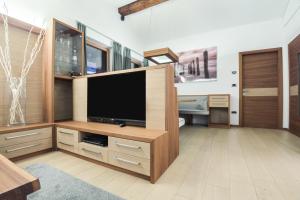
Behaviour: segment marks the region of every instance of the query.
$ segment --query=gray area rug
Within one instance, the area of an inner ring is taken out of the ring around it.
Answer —
[[[39,178],[41,186],[41,189],[38,191],[29,195],[27,200],[123,200],[123,199],[103,190],[86,183],[82,181],[59,170],[44,164],[35,164],[27,167],[26,168],[27,171],[34,176]]]

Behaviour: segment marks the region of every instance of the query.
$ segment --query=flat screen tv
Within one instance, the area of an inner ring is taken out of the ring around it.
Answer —
[[[146,114],[146,71],[138,71],[140,72],[135,72],[112,75],[101,76],[88,78],[88,117],[90,121],[93,121],[105,123],[115,123],[133,125],[141,126],[145,126]]]

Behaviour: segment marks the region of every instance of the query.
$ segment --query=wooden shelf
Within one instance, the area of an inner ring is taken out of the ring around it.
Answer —
[[[73,80],[74,78],[69,76],[59,75],[55,75],[55,79],[66,80]]]
[[[11,126],[6,126],[0,127],[0,134],[4,134],[14,132],[24,131],[29,130],[41,128],[51,127],[54,124],[50,123],[38,123],[34,124],[31,124]]]
[[[89,132],[91,133],[104,135],[121,138],[139,141],[146,142],[151,142],[158,138],[167,133],[167,131],[157,130],[146,129],[144,128],[127,126],[123,127],[119,127],[118,125],[88,122],[69,121],[67,121],[69,122],[65,122],[55,123],[56,126],[62,128],[72,129],[84,132]]]
[[[0,164],[1,168],[0,173],[1,180],[0,187],[0,198],[3,199],[26,199],[27,195],[36,191],[40,189],[40,183],[38,178],[34,177],[24,170],[20,168],[16,165],[3,156],[1,154],[0,156]]]

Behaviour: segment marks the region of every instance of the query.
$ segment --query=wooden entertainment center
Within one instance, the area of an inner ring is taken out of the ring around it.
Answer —
[[[176,158],[179,153],[179,138],[177,96],[174,84],[174,71],[170,65],[163,65],[110,72],[92,75],[84,75],[73,77],[62,73],[65,68],[57,69],[56,55],[56,37],[60,34],[68,34],[75,41],[78,54],[78,68],[71,67],[77,72],[84,72],[83,49],[83,33],[72,27],[54,19],[48,30],[42,52],[43,86],[44,109],[42,109],[44,122],[13,127],[0,127],[0,153],[12,160],[16,160],[53,150],[60,150],[105,166],[148,179],[154,184]],[[145,70],[146,84],[146,124],[145,128],[129,126],[122,127],[118,125],[89,122],[87,115],[87,95],[88,79],[97,76],[107,76],[126,73],[132,73]],[[83,142],[82,137],[87,134],[108,136],[108,147],[103,147]],[[22,31],[30,31],[26,28],[21,27]]]
[[[73,119],[76,121],[55,122],[56,127],[57,145],[58,148],[81,156],[90,158],[112,166],[117,169],[121,169],[143,175],[146,178],[150,179],[153,184],[176,158],[179,153],[179,136],[177,99],[176,91],[174,84],[173,68],[168,65],[155,66],[155,67],[132,69],[79,77],[73,79]],[[87,83],[89,78],[94,77],[108,76],[117,74],[128,73],[133,73],[139,71],[146,71],[146,128],[126,126],[122,128],[117,125],[89,122],[87,116]],[[82,135],[87,133],[108,136],[108,147],[101,147],[81,142]]]

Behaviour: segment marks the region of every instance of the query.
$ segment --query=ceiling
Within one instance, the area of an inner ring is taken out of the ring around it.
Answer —
[[[283,17],[289,0],[207,0],[171,0],[164,3],[137,13],[130,15],[126,17],[124,23],[129,26],[141,37],[149,42],[160,42],[190,35],[200,34],[206,32],[247,24],[270,20]],[[106,1],[116,8],[116,15],[119,15],[117,9],[117,8],[132,2],[134,0],[103,0]]]

